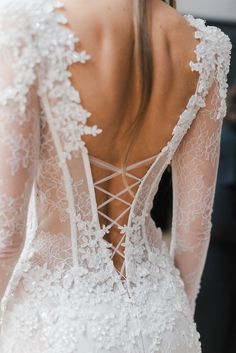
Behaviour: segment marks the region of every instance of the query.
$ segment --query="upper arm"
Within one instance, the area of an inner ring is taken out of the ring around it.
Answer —
[[[210,214],[211,212],[218,166],[222,120],[223,117],[219,119],[216,118],[220,105],[220,98],[218,92],[218,88],[215,83],[211,88],[206,99],[206,106],[200,110],[188,131],[181,142],[176,152],[172,161],[172,165],[174,185],[174,194],[176,205],[176,209],[178,226],[183,228],[182,231],[194,231],[195,220],[200,223],[195,226],[199,230],[201,224],[201,232],[208,232],[210,227]],[[187,244],[187,238],[185,243]]]
[[[0,265],[1,269],[0,288],[0,297],[4,291],[10,275],[19,256],[24,243],[28,204],[33,183],[37,170],[38,157],[39,151],[39,125],[40,107],[37,92],[36,68],[34,60],[34,51],[29,34],[24,29],[22,18],[18,28],[13,26],[14,16],[7,6],[3,8],[1,3],[0,24],[0,162]]]

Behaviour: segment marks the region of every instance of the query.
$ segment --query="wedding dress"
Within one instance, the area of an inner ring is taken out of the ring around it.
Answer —
[[[0,256],[1,326],[0,353],[201,353],[199,338],[193,318],[194,307],[208,246],[211,226],[211,215],[218,164],[221,128],[226,106],[225,102],[227,87],[226,78],[229,68],[231,44],[228,38],[218,28],[206,26],[203,20],[187,16],[186,20],[194,29],[198,43],[196,49],[196,62],[190,63],[192,69],[200,74],[195,94],[191,97],[174,130],[171,139],[158,155],[128,166],[125,172],[138,188],[132,203],[123,210],[129,214],[128,224],[119,224],[120,214],[113,218],[103,212],[103,205],[96,204],[95,189],[107,195],[106,204],[115,200],[125,201],[121,198],[128,188],[112,194],[102,184],[123,174],[121,169],[89,155],[82,136],[103,133],[99,127],[86,125],[90,114],[82,104],[78,91],[72,86],[68,66],[76,62],[85,65],[90,58],[89,52],[74,50],[79,40],[73,32],[65,26],[67,19],[58,9],[64,5],[58,0],[1,0],[0,5],[0,175]],[[170,251],[162,239],[161,228],[156,228],[150,216],[152,202],[162,175],[168,164],[173,168],[173,213],[172,236]],[[119,248],[105,240],[105,236],[114,224],[120,229],[121,241],[125,249],[123,266],[119,274],[113,263],[113,254],[119,254]],[[107,178],[94,181],[91,170],[92,165],[107,171]],[[141,179],[135,175],[136,168],[150,163],[148,171]],[[105,225],[99,225],[99,213],[109,221]]]

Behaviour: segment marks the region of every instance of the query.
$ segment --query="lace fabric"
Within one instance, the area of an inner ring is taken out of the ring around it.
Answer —
[[[231,46],[228,37],[215,27],[207,27],[204,22],[189,16],[185,19],[196,29],[195,36],[199,41],[196,51],[196,62],[189,65],[200,74],[195,93],[190,99],[173,132],[171,140],[154,159],[147,173],[138,180],[134,201],[126,205],[129,215],[126,225],[115,217],[107,220],[113,224],[115,219],[121,235],[121,243],[113,245],[104,240],[111,224],[100,224],[99,212],[108,217],[96,202],[96,188],[101,188],[99,181],[93,180],[91,166],[92,162],[83,139],[86,134],[94,136],[102,132],[98,127],[87,125],[90,114],[82,105],[80,96],[71,83],[68,68],[72,63],[86,64],[90,57],[85,51],[77,52],[74,47],[80,40],[65,26],[67,19],[56,9],[63,8],[62,2],[56,0],[14,1],[3,0],[0,5],[0,137],[1,168],[0,173],[0,261],[1,275],[0,284],[1,310],[2,314],[0,348],[3,353],[26,353],[33,352],[57,353],[100,352],[200,353],[199,337],[192,316],[210,236],[212,207],[219,156],[219,148],[222,120],[225,114],[226,78],[228,72]],[[170,163],[172,165],[174,196],[171,253],[163,244],[161,230],[156,228],[150,217],[152,202],[163,172]],[[121,252],[123,263],[120,277],[113,263],[114,247],[118,253],[123,242],[125,251]],[[116,194],[108,196],[117,199],[123,195]]]
[[[17,57],[16,53],[9,48],[5,37],[1,35],[0,42],[1,49],[0,88],[1,92],[0,99],[0,114],[1,118],[0,133],[1,143],[0,154],[1,162],[0,185],[0,222],[1,226],[0,233],[0,265],[1,269],[0,286],[0,295],[2,296],[10,276],[20,254],[25,237],[27,212],[28,203],[33,182],[36,174],[39,152],[39,108],[36,90],[34,86],[35,76],[31,70],[22,77],[20,72],[17,77],[11,69],[17,70],[15,64]],[[15,51],[23,51],[23,47],[19,44]],[[24,92],[25,96],[21,96]],[[1,274],[6,273],[6,276]]]
[[[174,157],[172,162],[174,197],[172,235],[175,242],[174,248],[176,265],[180,270],[191,305],[194,309],[196,298],[199,290],[200,280],[204,265],[210,237],[211,227],[211,217],[217,173],[217,167],[219,159],[219,145],[222,123],[222,119],[216,120],[215,109],[219,104],[219,97],[216,93],[217,88],[213,87],[210,92],[206,100],[206,107],[199,112],[198,117],[193,123],[188,135],[182,141]]]

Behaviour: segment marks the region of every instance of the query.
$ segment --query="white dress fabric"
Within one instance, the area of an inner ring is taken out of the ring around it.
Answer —
[[[186,15],[186,21],[195,28],[195,36],[198,40],[196,51],[196,62],[190,62],[191,68],[200,74],[195,94],[191,97],[174,130],[171,139],[158,155],[152,158],[149,171],[139,180],[133,170],[147,160],[127,167],[126,173],[139,185],[133,201],[126,209],[129,213],[128,224],[122,225],[115,219],[106,227],[99,224],[99,206],[96,201],[95,190],[101,180],[95,183],[91,171],[91,163],[111,171],[110,179],[122,173],[120,169],[90,156],[83,140],[83,135],[96,135],[103,132],[98,127],[87,124],[90,115],[78,92],[71,84],[68,67],[75,62],[85,65],[90,58],[89,52],[75,52],[75,46],[79,40],[73,32],[65,26],[67,20],[58,9],[64,6],[58,0],[0,0],[0,255],[0,272],[1,322],[0,353],[201,353],[201,348],[193,314],[210,237],[212,208],[218,164],[221,128],[226,108],[225,103],[231,46],[229,38],[217,28],[206,26],[203,20]],[[173,168],[173,215],[171,250],[165,246],[160,228],[156,228],[150,216],[152,202],[162,175],[168,164]],[[118,224],[125,249],[124,261],[125,279],[121,278],[112,261],[115,249],[103,238],[113,224]],[[112,199],[122,196],[110,195]]]

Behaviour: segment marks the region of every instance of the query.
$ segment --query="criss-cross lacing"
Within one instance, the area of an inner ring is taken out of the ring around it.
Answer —
[[[132,171],[143,166],[151,163],[156,157],[156,155],[143,160],[132,164],[127,166],[125,170],[114,165],[92,156],[90,156],[90,160],[91,164],[99,168],[107,170],[112,172],[111,174],[105,177],[98,180],[94,181],[94,188],[104,194],[109,198],[105,201],[97,205],[98,214],[111,223],[105,226],[109,231],[112,227],[116,227],[121,230],[123,226],[118,222],[124,215],[129,213],[133,202],[129,202],[123,198],[126,193],[132,191],[132,189],[139,186],[143,178],[140,178],[133,174]],[[111,259],[113,259],[115,255],[121,257],[123,262],[121,269],[117,269],[121,279],[125,279],[125,257],[124,252],[120,251],[120,247],[125,247],[125,232],[120,232],[121,237],[118,243],[115,245],[111,243]],[[127,177],[133,181],[131,184],[125,186],[122,190],[115,194],[102,187],[102,184],[115,178],[121,176]],[[108,215],[102,211],[103,207],[111,204],[115,200],[116,200],[124,204],[126,207],[114,220]]]

